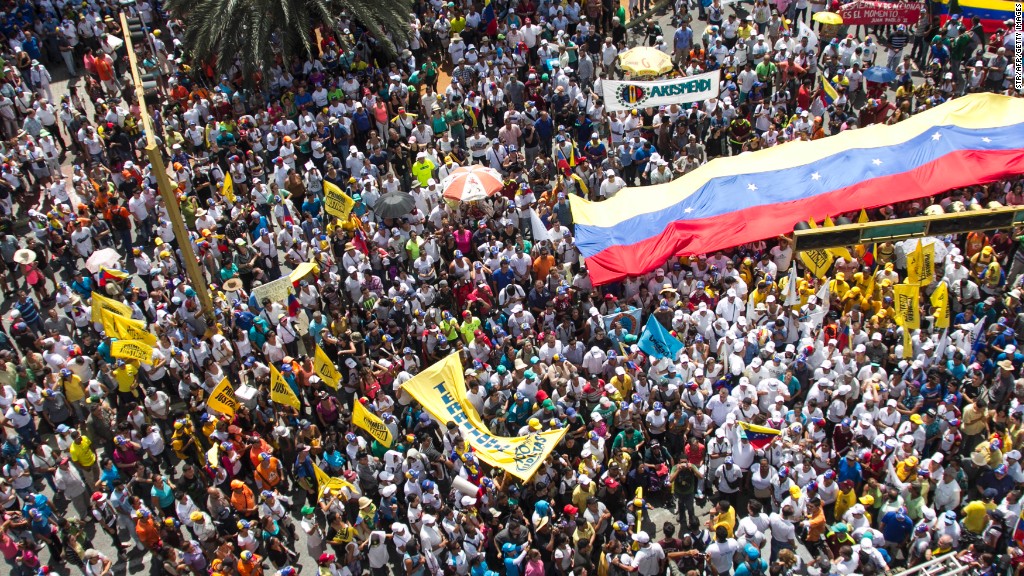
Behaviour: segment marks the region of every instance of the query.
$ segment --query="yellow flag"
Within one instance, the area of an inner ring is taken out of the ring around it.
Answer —
[[[313,464],[318,488],[318,495],[322,496],[326,490],[332,490],[347,489],[354,494],[361,494],[360,489],[342,478],[331,477],[316,464]]]
[[[393,442],[392,433],[380,418],[366,409],[364,405],[357,399],[353,404],[352,415],[351,419],[352,423],[366,431],[380,443],[386,447],[390,448]]]
[[[862,209],[859,214],[857,219],[856,222],[861,224],[869,222],[870,220],[865,210],[863,209]]]
[[[314,368],[315,372],[325,384],[336,390],[338,389],[341,377],[340,373],[326,353],[318,345],[315,347],[314,362]]]
[[[844,247],[836,247],[828,249],[834,257],[841,257],[847,260],[853,260],[853,257],[849,250]],[[822,227],[829,228],[836,226],[832,220],[831,217],[826,217]]]
[[[153,348],[146,343],[138,340],[116,340],[111,346],[111,357],[134,360],[148,365],[152,365],[152,360]]]
[[[799,256],[805,267],[813,273],[816,278],[823,279],[835,260],[832,255],[828,250],[817,249],[799,252]]]
[[[899,284],[894,287],[894,297],[895,313],[897,324],[907,329],[916,329],[920,328],[920,287],[915,284]]]
[[[227,173],[225,176],[222,189],[222,196],[232,203],[232,204],[236,202],[236,198],[233,189],[233,180],[231,174]]]
[[[915,250],[907,255],[907,282],[920,284],[925,286],[931,284],[934,280],[934,243],[925,245],[919,239]]]
[[[337,186],[325,180],[323,186],[325,201],[325,209],[328,213],[344,220],[348,218],[355,204],[354,200],[346,194]]]
[[[132,314],[132,309],[125,304],[101,295],[94,290],[91,297],[91,320],[95,323],[103,323],[103,312],[108,311],[122,316],[126,318],[130,318]]]
[[[207,451],[206,455],[208,464],[213,465],[219,465],[219,456],[220,442],[213,442],[212,447]]]
[[[946,283],[942,282],[936,288],[930,298],[930,302],[935,309],[934,314],[934,319],[935,327],[940,328],[947,328],[950,326],[951,312],[949,301],[948,287]]]
[[[925,286],[930,285],[935,280],[935,244],[931,243],[924,245],[919,242],[918,248],[921,252],[921,264],[919,282]]]
[[[912,331],[910,328],[904,327],[903,330],[903,348],[902,359],[908,359],[913,357]]]
[[[120,339],[129,340],[139,340],[145,342],[151,346],[157,346],[157,337],[146,329],[145,323],[134,319],[125,317],[108,310],[102,311],[104,328],[108,334]]]
[[[299,400],[276,366],[270,365],[271,375],[271,400],[280,404],[287,405],[299,410],[301,405]]]
[[[232,418],[238,406],[238,402],[234,394],[234,390],[226,376],[211,392],[207,402],[208,406],[219,412]]]

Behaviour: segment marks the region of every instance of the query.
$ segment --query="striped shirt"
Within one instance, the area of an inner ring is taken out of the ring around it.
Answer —
[[[40,321],[40,316],[39,311],[34,301],[30,298],[26,298],[18,302],[15,305],[25,322],[31,325]]]

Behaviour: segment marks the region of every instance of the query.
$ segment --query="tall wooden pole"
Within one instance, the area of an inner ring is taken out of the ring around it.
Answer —
[[[122,11],[120,15],[121,23],[135,89],[146,137],[146,154],[150,162],[152,173],[156,176],[159,192],[164,202],[181,255],[184,261],[185,269],[202,307],[203,316],[211,328],[215,326],[215,319],[213,303],[209,293],[205,277],[199,267],[197,259],[193,250],[189,233],[184,224],[174,186],[172,186],[161,152],[157,147],[153,124],[145,103],[145,94],[130,33],[126,14]]]

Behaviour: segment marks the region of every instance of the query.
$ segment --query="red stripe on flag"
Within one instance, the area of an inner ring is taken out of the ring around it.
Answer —
[[[991,182],[1010,176],[1024,173],[1024,149],[994,151],[966,150],[957,151],[903,173],[871,179],[854,186],[846,187],[792,202],[759,206],[704,219],[676,221],[659,233],[646,240],[630,245],[613,246],[585,259],[592,282],[598,285],[648,273],[662,266],[669,257],[707,253],[792,232],[794,224],[810,216],[816,218],[848,211],[852,200],[865,209],[926,197],[952,189]]]

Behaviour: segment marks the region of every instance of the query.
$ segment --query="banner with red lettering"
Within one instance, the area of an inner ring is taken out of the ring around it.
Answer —
[[[850,2],[840,7],[839,12],[843,19],[843,23],[847,25],[883,25],[914,24],[918,22],[922,16],[923,4],[914,2],[903,3],[881,2],[865,0]]]

